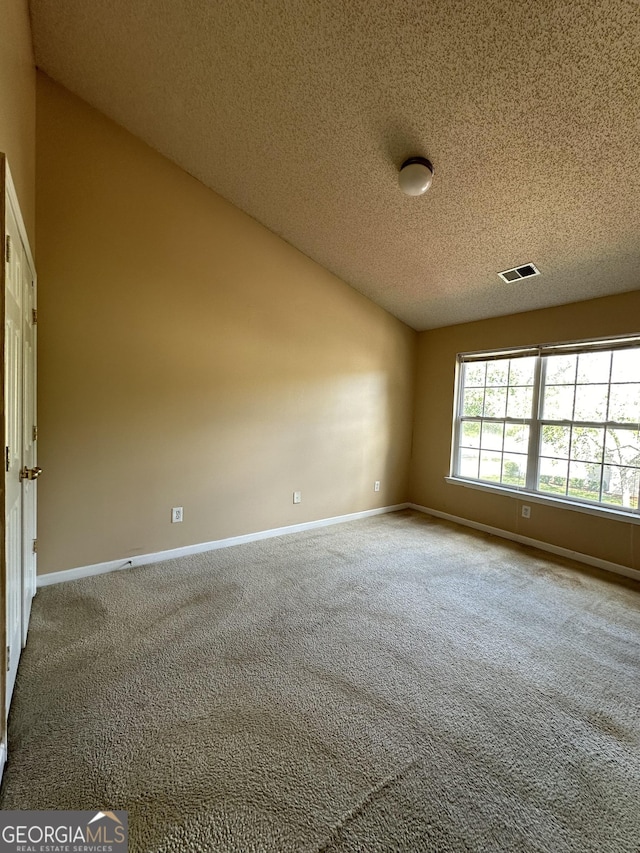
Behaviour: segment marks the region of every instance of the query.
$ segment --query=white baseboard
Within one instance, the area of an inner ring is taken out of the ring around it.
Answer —
[[[155,553],[136,556],[44,574],[37,577],[37,588],[81,578],[165,561],[193,554],[201,553],[251,542],[328,526],[405,509],[409,507],[408,502],[395,505],[312,521],[208,542],[191,545]]]
[[[37,579],[37,588],[81,578],[159,562],[236,545],[309,530],[401,510],[408,508],[532,547],[640,581],[640,571],[618,564],[532,538],[413,503],[403,503],[395,505],[266,530],[144,555],[140,555],[41,575]],[[0,744],[0,763],[4,762],[6,756]]]
[[[640,581],[640,571],[618,564],[532,538],[447,513],[412,503],[408,503],[408,507],[417,511],[440,518],[529,546],[586,564],[595,567]]]

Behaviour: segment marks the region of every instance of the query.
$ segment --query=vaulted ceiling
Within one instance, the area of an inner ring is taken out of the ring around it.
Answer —
[[[54,0],[30,0],[36,62],[42,70],[416,330],[576,301],[640,288],[640,13],[636,0],[432,0]],[[399,192],[398,166],[411,155],[427,156],[435,166],[434,184],[425,196],[412,199]],[[505,285],[496,272],[533,261],[542,275]]]

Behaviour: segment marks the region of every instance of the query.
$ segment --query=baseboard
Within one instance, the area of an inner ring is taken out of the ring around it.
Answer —
[[[417,511],[472,528],[506,539],[529,546],[586,564],[595,567],[640,581],[640,571],[618,564],[532,538],[447,513],[412,503],[408,503],[408,507]]]
[[[196,554],[284,535],[301,532],[401,510],[408,508],[409,504],[404,503],[395,505],[338,516],[241,535],[149,554],[141,555],[39,575],[37,579],[37,588],[63,582],[106,573],[165,561],[189,555]]]

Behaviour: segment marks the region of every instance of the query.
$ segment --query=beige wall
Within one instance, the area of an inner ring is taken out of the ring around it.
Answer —
[[[40,480],[40,572],[61,570],[409,500],[433,508],[640,570],[640,526],[533,503],[529,521],[520,516],[521,500],[445,484],[450,458],[455,356],[462,351],[637,332],[640,291],[591,301],[416,334],[49,79],[38,74],[37,168],[38,264],[40,283],[40,462],[47,475]],[[410,481],[408,473],[416,340],[415,413]],[[185,523],[170,524],[170,507],[184,505]],[[292,506],[292,490],[301,489],[304,503]],[[373,480],[383,481],[379,496],[373,492]]]
[[[640,526],[539,504],[531,504],[531,519],[523,519],[520,512],[523,501],[507,496],[496,495],[445,483],[444,478],[449,472],[456,354],[461,352],[638,332],[640,313],[640,290],[635,292],[558,307],[424,332],[419,335],[412,467],[410,485],[411,500],[415,503],[640,570]]]
[[[2,14],[0,22],[0,151],[6,154],[14,181],[32,250],[35,250],[35,104],[36,74],[33,57],[27,0],[6,0],[2,5]]]
[[[49,572],[392,504],[406,499],[411,429],[416,333],[43,75],[38,75],[37,126],[37,187],[39,298],[39,460],[45,472],[39,483],[39,571]],[[170,524],[170,508],[184,505],[184,523]],[[292,505],[292,490],[302,490],[303,503]],[[383,481],[379,495],[372,490],[375,479]]]

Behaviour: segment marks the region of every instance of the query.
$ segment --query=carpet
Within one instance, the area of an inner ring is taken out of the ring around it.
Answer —
[[[127,809],[132,853],[183,851],[327,853],[530,851],[557,853],[638,853],[640,842],[640,599],[638,584],[411,511],[404,511],[40,589],[35,599],[28,642],[19,669],[9,727],[9,758],[0,795],[1,808]]]

